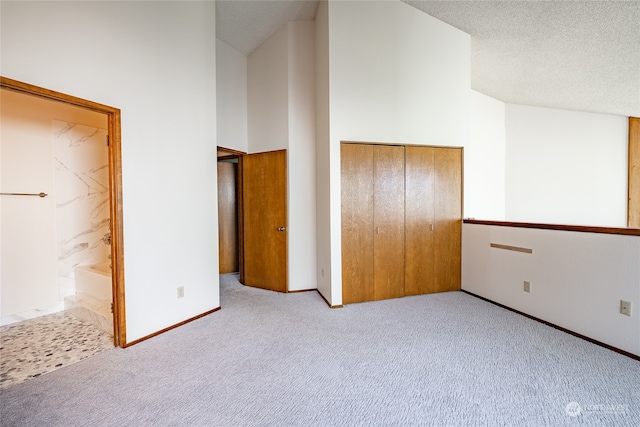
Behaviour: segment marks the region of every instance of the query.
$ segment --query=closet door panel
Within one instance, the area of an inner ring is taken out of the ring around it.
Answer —
[[[433,228],[435,224],[434,212],[435,196],[434,190],[435,180],[434,161],[435,149],[431,147],[406,146],[406,209],[405,224],[406,234],[405,257],[406,261],[405,274],[405,295],[415,295],[435,292],[434,285],[434,261]]]
[[[454,148],[438,148],[435,152],[436,177],[435,182],[435,216],[436,220],[434,230],[434,258],[435,278],[434,292],[460,290],[461,284],[461,235],[462,213],[462,150]]]
[[[342,241],[342,282],[343,304],[374,300],[374,295],[373,214],[373,181],[374,165],[373,147],[369,145],[351,144],[341,144],[341,195]]]
[[[405,195],[404,174],[405,148],[401,146],[374,146],[373,150],[374,154],[374,236],[374,299],[379,300],[404,296],[404,282],[405,276],[404,253],[405,238],[404,223],[404,207]]]

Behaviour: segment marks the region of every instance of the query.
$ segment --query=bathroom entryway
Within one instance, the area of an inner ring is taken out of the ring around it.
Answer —
[[[11,172],[14,178],[2,182],[3,203],[2,230],[2,318],[3,324],[60,310],[65,308],[84,312],[85,318],[112,335],[112,345],[125,346],[123,266],[120,136],[120,112],[116,109],[9,79],[0,78],[3,98],[20,99],[8,121],[17,122],[16,128],[24,130],[10,151],[3,151],[3,172]],[[94,292],[93,283],[84,291],[86,298],[78,298],[74,281],[78,266],[85,266],[88,273],[100,273],[104,286]],[[53,119],[47,117],[43,103],[56,110]]]

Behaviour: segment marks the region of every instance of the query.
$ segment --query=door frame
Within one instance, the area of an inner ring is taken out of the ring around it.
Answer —
[[[237,203],[238,245],[239,279],[240,283],[244,283],[244,250],[243,215],[243,192],[242,177],[243,157],[248,154],[244,152],[228,148],[217,146],[217,161],[231,159],[238,159],[237,194]]]
[[[111,246],[112,262],[112,290],[114,333],[114,346],[127,347],[126,334],[125,293],[124,280],[124,258],[123,225],[121,142],[121,114],[120,109],[108,106],[91,101],[0,76],[0,88],[61,102],[97,112],[106,114],[108,118],[108,141],[110,210],[112,242]]]

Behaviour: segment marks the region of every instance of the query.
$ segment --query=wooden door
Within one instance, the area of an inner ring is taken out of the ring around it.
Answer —
[[[461,290],[461,237],[462,215],[462,149],[456,148],[439,148],[435,150],[434,161],[436,166],[435,187],[435,200],[434,207],[435,211],[434,244],[434,287],[432,292],[439,292]]]
[[[406,261],[405,276],[405,295],[415,295],[435,292],[434,285],[434,244],[433,240],[435,221],[435,176],[434,163],[435,149],[432,147],[406,146],[406,209],[405,224],[406,234],[405,257]]]
[[[287,228],[286,150],[243,155],[242,168],[242,180],[243,204],[242,211],[243,225],[243,284],[260,288],[283,292],[287,291]]]
[[[373,149],[372,145],[352,144],[341,144],[341,207],[342,229],[342,291],[344,304],[374,300],[373,235],[373,175],[374,171],[373,162]]]
[[[373,147],[374,161],[374,210],[374,300],[394,298],[404,296],[405,266],[404,252],[405,246],[404,208],[405,198],[405,148],[401,146],[387,146],[377,145]]]
[[[219,270],[220,274],[239,272],[238,216],[237,184],[237,174],[238,164],[225,161],[218,161],[218,213],[219,235]]]

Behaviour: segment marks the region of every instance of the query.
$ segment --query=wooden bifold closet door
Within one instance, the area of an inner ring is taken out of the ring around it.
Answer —
[[[434,254],[435,206],[435,176],[434,163],[435,149],[431,147],[407,147],[406,172],[406,219],[405,223],[406,235],[406,249],[405,294],[414,295],[434,292],[434,263],[426,260],[433,260]]]
[[[342,261],[343,303],[350,303],[374,300],[374,275],[373,258],[374,236],[372,231],[374,226],[373,217],[373,145],[341,144],[341,183]]]
[[[405,211],[404,206],[404,146],[385,146],[379,145],[373,147],[374,157],[373,215],[374,223],[374,300],[386,299],[404,296],[404,255],[405,243],[404,220]]]
[[[379,146],[360,144],[341,144],[342,194],[342,241],[343,303],[350,303],[392,298],[404,295],[404,146]]]
[[[460,279],[462,195],[462,150],[457,148],[410,146],[396,146],[343,143],[341,147],[343,304],[460,289]]]
[[[410,295],[459,290],[461,281],[461,272],[462,176],[462,149],[453,148],[406,146],[406,263],[405,294]]]

